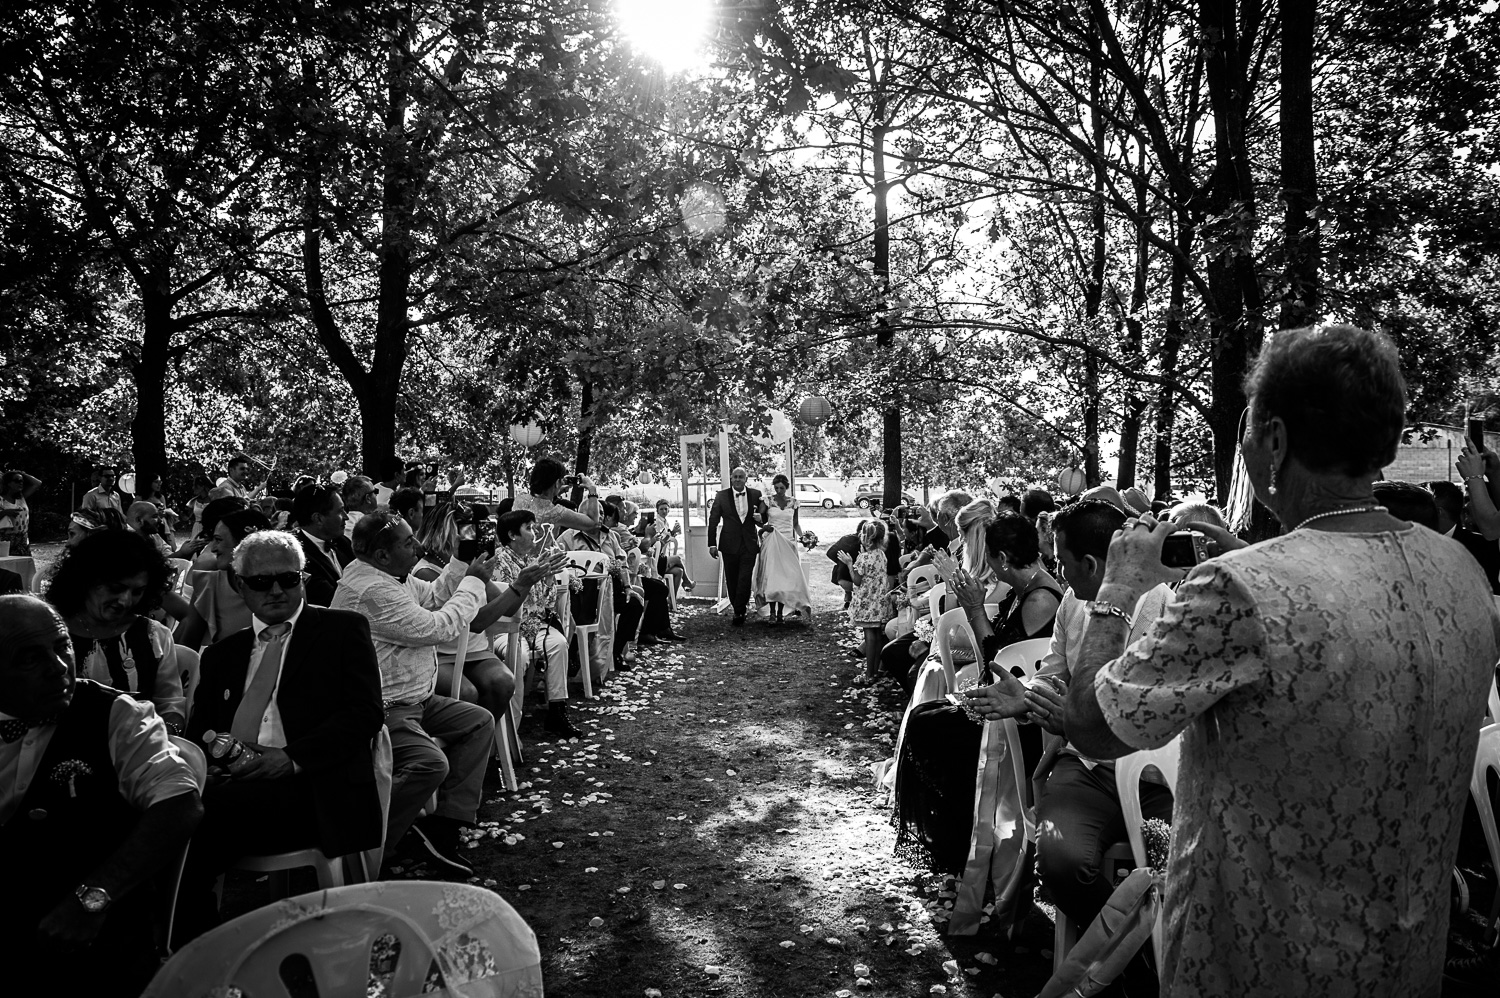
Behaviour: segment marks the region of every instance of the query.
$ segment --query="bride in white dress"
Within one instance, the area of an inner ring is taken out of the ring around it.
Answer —
[[[770,605],[770,623],[779,623],[788,608],[810,623],[811,617],[810,599],[797,540],[801,533],[797,502],[789,496],[790,483],[785,475],[777,475],[773,480],[774,495],[765,503],[768,520],[761,537],[761,549],[754,573],[753,590],[759,606]]]

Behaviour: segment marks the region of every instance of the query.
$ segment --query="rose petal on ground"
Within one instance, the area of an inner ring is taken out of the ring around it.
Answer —
[[[602,926],[604,922],[603,918],[596,916],[589,921],[590,927],[596,928]]]
[[[663,890],[666,886],[666,881],[662,880],[652,881],[652,888],[656,890]]]
[[[704,973],[710,976],[720,976],[721,972],[721,967],[714,965],[706,965],[704,968]]]
[[[795,948],[796,944],[793,940],[784,940],[779,943],[780,948],[788,949]]]
[[[565,843],[561,841],[555,841],[550,843],[553,849],[561,849],[565,847]]]
[[[853,971],[857,977],[867,977],[871,974],[868,966],[863,964],[856,964],[853,969]]]

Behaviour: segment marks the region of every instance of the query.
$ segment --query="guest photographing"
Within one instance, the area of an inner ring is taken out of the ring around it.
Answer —
[[[42,484],[41,480],[20,470],[6,470],[0,478],[0,540],[9,540],[10,554],[14,556],[29,556],[31,552],[29,540],[30,507],[27,500]]]
[[[1240,444],[1253,492],[1289,532],[1247,548],[1224,532],[1215,539],[1226,552],[1192,569],[1163,615],[1142,638],[1126,648],[1128,618],[1139,597],[1176,574],[1161,565],[1162,546],[1175,526],[1145,514],[1114,536],[1067,696],[1065,729],[1080,753],[1111,759],[1183,736],[1164,909],[1163,995],[1438,995],[1448,923],[1448,887],[1486,693],[1500,644],[1500,618],[1472,557],[1442,536],[1391,516],[1373,499],[1372,483],[1395,455],[1404,424],[1406,397],[1395,348],[1378,334],[1343,325],[1282,331],[1267,340],[1248,378]]]

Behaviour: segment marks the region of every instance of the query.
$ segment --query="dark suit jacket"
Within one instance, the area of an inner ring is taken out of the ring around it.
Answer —
[[[19,574],[0,568],[0,594],[21,594],[26,592],[22,578]]]
[[[341,576],[338,570],[322,549],[299,530],[296,535],[303,548],[306,564],[307,580],[305,584],[305,591],[308,602],[318,607],[327,607],[331,604],[336,588]],[[338,550],[338,542],[334,541],[334,547]]]
[[[1468,530],[1460,526],[1455,530],[1453,537],[1467,549],[1479,563],[1494,594],[1500,595],[1500,565],[1500,541],[1486,540],[1481,533]]]
[[[276,697],[287,741],[286,752],[310,779],[315,798],[321,850],[331,857],[373,847],[381,842],[382,819],[370,745],[384,722],[379,670],[367,620],[359,614],[304,605],[285,652]],[[211,645],[203,652],[187,737],[199,745],[206,730],[228,731],[242,699],[254,636],[254,628],[246,628]]]
[[[731,555],[755,554],[760,550],[759,529],[753,520],[753,515],[763,507],[761,492],[752,488],[747,488],[747,522],[742,522],[736,511],[732,489],[723,489],[718,492],[710,511],[708,525],[708,543]],[[719,530],[721,520],[723,524],[722,536]]]

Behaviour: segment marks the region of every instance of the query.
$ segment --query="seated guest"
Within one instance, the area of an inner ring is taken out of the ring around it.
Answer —
[[[1180,525],[1208,524],[1221,530],[1228,530],[1227,523],[1219,509],[1211,504],[1199,501],[1182,501],[1169,508],[1166,518]]]
[[[535,515],[528,511],[514,510],[497,518],[496,525],[497,548],[496,579],[526,594],[520,612],[520,633],[523,640],[522,661],[527,666],[540,663],[544,668],[548,706],[545,730],[564,738],[573,738],[582,736],[567,713],[569,656],[567,639],[561,630],[556,611],[555,571],[543,571],[549,563],[561,566],[562,558],[541,562]],[[617,632],[617,642],[626,640]]]
[[[1433,494],[1420,486],[1405,481],[1376,481],[1371,488],[1375,501],[1384,507],[1395,518],[1419,524],[1437,532],[1439,521],[1438,508]]]
[[[131,503],[126,515],[127,528],[146,539],[166,558],[175,557],[176,549],[167,543],[163,536],[159,508],[152,502],[142,500]]]
[[[468,633],[457,640],[437,646],[438,690],[451,690],[452,675],[460,640],[465,641],[465,659],[459,699],[481,705],[498,720],[509,707],[515,684],[515,677],[493,648],[485,629],[492,622],[482,609],[470,626]],[[460,530],[456,520],[456,510],[450,503],[435,506],[415,538],[422,552],[422,559],[412,573],[417,579],[435,583],[451,560],[456,556],[460,543]],[[492,598],[500,593],[489,584],[486,596]]]
[[[421,533],[425,508],[425,496],[419,488],[403,487],[393,492],[388,503],[390,509],[402,517],[408,524],[414,533]]]
[[[251,505],[248,500],[237,497],[223,497],[211,501],[204,508],[199,533],[191,540],[196,552],[192,557],[193,562],[192,569],[199,571],[216,571],[221,560],[218,552],[212,547],[218,524],[222,518],[232,513],[250,509]]]
[[[974,500],[970,495],[958,490],[951,490],[936,498],[929,507],[919,507],[919,519],[924,530],[921,553],[909,567],[915,567],[930,562],[932,551],[943,550],[956,551],[959,532],[955,522],[958,512]]]
[[[670,601],[666,586],[661,580],[643,575],[640,569],[644,558],[640,551],[641,539],[632,532],[639,517],[639,506],[630,500],[622,500],[619,506],[620,515],[617,523],[610,527],[622,550],[626,553],[626,566],[631,586],[640,589],[643,595],[644,608],[637,640],[641,645],[653,645],[661,641],[682,641],[687,640],[674,631],[670,618]]]
[[[959,510],[954,519],[961,548],[959,554],[961,566],[974,578],[982,580],[988,575],[985,542],[987,528],[996,518],[1001,507],[987,499],[980,498],[972,501]]]
[[[198,536],[202,531],[203,514],[205,509],[212,500],[209,494],[213,488],[213,481],[206,476],[200,475],[194,478],[194,493],[188,503],[190,518],[188,533],[190,539]]]
[[[66,624],[46,602],[24,596],[0,596],[0,856],[0,950],[7,995],[136,996],[160,966],[152,930],[161,904],[151,882],[176,862],[202,814],[197,778],[150,705],[86,679],[76,679]]]
[[[194,592],[191,609],[177,630],[176,641],[194,650],[251,626],[251,613],[237,586],[232,565],[232,553],[241,541],[255,531],[271,529],[270,521],[257,509],[248,507],[225,515],[217,520],[209,550],[214,557],[212,570],[198,572],[193,579]]]
[[[1102,868],[1105,851],[1128,838],[1118,796],[1113,761],[1089,759],[1065,743],[1046,778],[1046,791],[1038,803],[1037,872],[1059,907],[1080,931],[1092,922],[1115,887]],[[986,719],[1032,717],[1055,735],[1064,735],[1062,690],[1066,690],[1087,622],[1089,601],[1095,598],[1103,579],[1110,539],[1127,522],[1124,514],[1106,502],[1085,499],[1066,507],[1054,517],[1057,559],[1069,590],[1062,598],[1049,647],[1035,678],[1027,684],[1007,674],[998,675],[994,684],[967,693]],[[1144,594],[1130,611],[1130,633],[1139,637],[1155,622],[1173,596],[1165,583]],[[1171,793],[1163,786],[1147,783],[1141,793],[1142,815],[1171,822]],[[1150,968],[1134,962],[1125,974],[1132,993],[1149,991],[1153,983]]]
[[[1475,558],[1491,585],[1493,594],[1500,595],[1500,543],[1485,539],[1480,533],[1464,527],[1465,501],[1463,490],[1452,482],[1438,480],[1425,483],[1425,487],[1433,494],[1438,510],[1438,532],[1455,539]]]
[[[297,528],[296,534],[304,552],[307,578],[305,592],[307,601],[316,606],[329,606],[344,568],[352,559],[353,553],[345,533],[346,512],[338,486],[314,484],[303,488],[295,494],[290,520]]]
[[[558,532],[569,529],[593,530],[599,525],[597,520],[592,520],[586,515],[562,506],[558,501],[567,473],[562,463],[552,458],[542,458],[532,469],[529,480],[529,492],[516,497],[513,510],[532,512],[537,523],[543,526],[551,525]],[[586,476],[580,476],[580,486],[597,500],[598,490]]]
[[[158,550],[133,531],[99,531],[66,552],[47,589],[46,598],[65,620],[79,676],[150,702],[174,735],[185,727],[187,710],[173,636],[166,626],[150,618],[171,578],[171,570]]]
[[[691,592],[696,584],[688,575],[685,563],[679,554],[681,525],[669,525],[670,503],[666,500],[658,500],[654,507],[656,515],[653,523],[641,527],[638,531],[650,541],[657,560],[657,575],[665,579],[669,575],[675,576],[678,588]]]
[[[188,739],[200,745],[206,731],[230,734],[252,749],[221,768],[216,761],[204,799],[205,816],[190,851],[181,896],[189,937],[212,926],[212,879],[244,855],[285,852],[314,846],[332,859],[381,845],[382,812],[376,786],[371,744],[383,724],[379,669],[368,622],[358,614],[310,606],[303,597],[302,546],[288,532],[262,531],[247,536],[233,551],[233,567],[253,619],[252,626],[204,649]]]
[[[126,529],[123,519],[115,510],[80,509],[71,514],[65,544],[68,549],[75,546],[84,538],[95,532],[110,529]]]
[[[1034,523],[1042,513],[1051,513],[1056,511],[1058,507],[1056,502],[1050,493],[1041,488],[1033,487],[1026,490],[1021,497],[1021,514]],[[1050,548],[1045,548],[1044,554],[1050,553]]]
[[[0,539],[9,539],[11,556],[30,556],[29,531],[30,510],[27,499],[42,485],[42,481],[20,470],[12,469],[4,472],[0,479]]]
[[[348,476],[341,487],[341,491],[344,507],[347,512],[345,530],[347,536],[352,540],[354,528],[361,516],[375,512],[378,507],[377,488],[370,478],[362,475]]]
[[[406,464],[401,457],[390,457],[379,465],[381,476],[379,482],[375,484],[375,500],[377,507],[390,505],[392,496],[405,485],[406,477]]]
[[[1451,875],[1486,694],[1500,650],[1500,618],[1474,559],[1447,539],[1394,517],[1375,500],[1374,479],[1395,457],[1405,423],[1406,399],[1397,351],[1386,337],[1335,325],[1270,333],[1245,383],[1249,403],[1241,433],[1244,463],[1255,496],[1288,531],[1250,547],[1226,534],[1218,539],[1227,552],[1192,569],[1165,614],[1128,647],[1130,610],[1146,592],[1175,573],[1161,565],[1162,545],[1174,527],[1144,515],[1115,538],[1068,687],[1064,724],[1080,753],[1099,759],[1162,746],[1183,733],[1164,901],[1163,993],[1213,995],[1437,995],[1442,986]]]
[[[409,830],[414,834],[413,851],[436,863],[445,875],[467,878],[473,871],[461,858],[459,829],[474,822],[493,742],[494,720],[484,708],[436,694],[436,647],[464,635],[486,599],[486,585],[495,559],[479,557],[469,564],[452,559],[436,582],[429,583],[410,575],[421,555],[406,522],[387,510],[364,515],[356,525],[353,543],[356,559],[346,568],[338,584],[331,608],[358,612],[368,620],[379,663],[386,725],[391,732],[394,770],[386,843],[387,855],[393,855]],[[436,812],[412,824],[435,790],[439,798]]]
[[[983,546],[985,566],[995,579],[1010,588],[991,620],[985,617],[986,592],[977,575],[966,569],[958,569],[949,588],[957,603],[964,608],[975,635],[982,645],[982,660],[988,663],[1001,648],[1017,642],[1051,635],[1062,594],[1062,589],[1042,565],[1034,526],[1019,513],[1003,511],[985,528]]]

